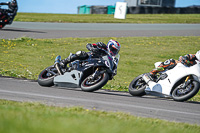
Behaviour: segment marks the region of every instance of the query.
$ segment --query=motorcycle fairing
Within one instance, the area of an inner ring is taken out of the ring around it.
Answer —
[[[54,82],[55,86],[66,87],[77,87],[79,86],[79,82],[82,75],[82,72],[77,70],[72,70],[71,72],[67,72],[63,74],[65,75],[59,75],[55,77],[54,78]]]
[[[198,82],[200,82],[200,64],[198,61],[197,64],[193,66],[189,67],[184,66],[183,64],[179,63],[172,69],[165,72],[168,76],[163,80],[159,80],[157,83],[152,81],[153,82],[149,82],[149,86],[146,87],[145,91],[148,93],[154,92],[161,93],[165,95],[171,96],[172,88],[173,90],[174,85],[184,77],[188,76],[189,75],[194,75],[198,77]]]
[[[114,66],[113,60],[112,57],[107,55],[108,56],[104,56],[103,59],[105,61],[101,61],[104,62],[105,65],[112,71],[112,70]]]
[[[89,75],[90,72],[91,74],[96,70],[92,68],[101,66],[106,68],[105,61],[107,61],[106,58],[102,58],[106,60],[99,60],[98,58],[92,58],[87,60],[81,61],[75,61],[71,63],[72,67],[75,70],[69,71],[71,72],[66,72],[62,75],[57,75],[59,76],[54,77],[54,82],[55,86],[66,87],[79,87],[81,82],[83,79],[85,74]],[[80,65],[81,63],[79,62],[82,62],[82,65]]]

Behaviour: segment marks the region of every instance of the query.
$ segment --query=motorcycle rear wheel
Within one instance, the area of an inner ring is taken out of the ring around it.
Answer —
[[[133,96],[142,96],[146,94],[145,91],[146,87],[146,83],[142,78],[143,74],[141,75],[140,75],[134,79],[132,81],[129,85],[129,93]]]
[[[40,86],[49,87],[53,86],[54,84],[53,80],[54,80],[55,75],[49,76],[47,76],[48,70],[49,69],[55,68],[53,67],[55,66],[51,66],[49,67],[48,67],[41,72],[38,77],[38,83]]]
[[[97,90],[101,88],[108,82],[109,78],[108,72],[107,74],[106,72],[102,74],[98,77],[99,78],[93,81],[88,80],[90,79],[91,75],[90,75],[83,80],[81,84],[81,89],[86,92],[92,92]]]
[[[0,29],[2,29],[5,25],[6,24],[0,24]]]
[[[199,90],[200,86],[199,82],[198,82],[194,80],[186,87],[189,87],[190,90],[187,92],[181,94],[180,91],[185,91],[184,88],[179,87],[185,82],[185,79],[183,79],[179,82],[178,83],[175,88],[172,92],[172,97],[175,101],[179,101],[181,102],[189,100],[191,98],[197,94]]]

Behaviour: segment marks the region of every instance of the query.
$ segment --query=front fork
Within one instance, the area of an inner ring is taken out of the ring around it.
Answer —
[[[190,75],[188,76],[187,76],[185,81],[183,85],[183,88],[186,88],[191,82],[192,81],[188,79],[190,79]]]
[[[184,94],[188,93],[191,89],[192,88],[187,86],[191,83],[192,80],[190,80],[190,76],[191,75],[187,76],[183,84],[181,85],[180,86],[179,90],[176,92],[181,95]]]
[[[105,70],[101,70],[101,68],[96,68],[95,72],[92,74],[91,79],[92,80],[94,80],[98,78],[101,74],[105,73]]]
[[[55,58],[55,62],[54,65],[57,70],[59,74],[59,75],[63,75],[63,73],[60,68],[61,56],[60,55]]]

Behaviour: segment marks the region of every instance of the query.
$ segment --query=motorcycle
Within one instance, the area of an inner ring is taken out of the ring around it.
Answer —
[[[88,59],[84,60],[76,60],[70,63],[66,68],[62,68],[61,65],[62,61],[61,59],[61,55],[56,57],[54,65],[50,66],[45,69],[39,74],[38,81],[39,85],[49,87],[55,85],[55,86],[64,87],[69,87],[73,88],[75,87],[79,87],[84,91],[88,92],[92,92],[97,90],[103,87],[108,81],[108,80],[112,80],[113,78],[116,74],[116,68],[118,64],[119,58],[119,53],[116,57],[111,56],[107,51],[107,54],[103,56],[93,57],[92,58],[92,54],[90,54]]]
[[[200,61],[196,61],[196,64],[190,67],[186,66],[181,63],[177,63],[177,65],[172,69],[161,72],[158,73],[155,77],[156,78],[152,78],[148,73],[139,75],[139,76],[132,80],[132,81],[129,86],[129,93],[133,96],[154,95],[152,96],[166,97],[173,98],[173,100],[182,102],[188,100],[197,94],[199,90],[200,86]],[[155,67],[157,68],[161,62],[157,62],[156,64],[155,62]]]
[[[16,5],[15,4],[16,8],[16,9],[11,10],[9,9],[5,9],[1,8],[1,5],[5,5],[8,3],[0,3],[0,29],[2,29],[5,25],[9,24],[13,24],[12,23],[17,13],[17,1],[16,0],[12,0],[14,1]]]

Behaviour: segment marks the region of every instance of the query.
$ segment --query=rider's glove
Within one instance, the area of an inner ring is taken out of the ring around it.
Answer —
[[[107,49],[107,46],[102,42],[98,42],[96,43],[98,48],[103,49]]]
[[[93,45],[89,43],[86,45],[86,47],[88,50],[94,52],[92,53],[96,53],[100,50],[97,48],[93,47]]]
[[[94,53],[100,52],[99,51],[99,49],[95,48],[93,48],[90,50]]]

